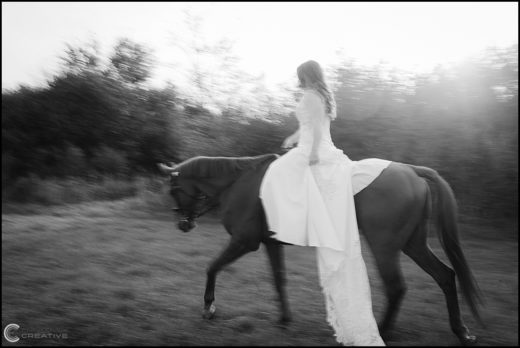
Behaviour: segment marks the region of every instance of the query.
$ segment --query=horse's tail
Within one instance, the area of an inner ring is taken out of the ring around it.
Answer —
[[[427,167],[408,165],[420,177],[426,179],[435,190],[436,201],[434,218],[436,223],[437,229],[441,229],[438,235],[440,242],[456,272],[463,293],[470,307],[473,314],[480,324],[484,325],[479,312],[477,304],[483,302],[481,293],[477,283],[473,276],[460,245],[458,234],[457,217],[457,203],[453,191],[447,182],[433,169]]]

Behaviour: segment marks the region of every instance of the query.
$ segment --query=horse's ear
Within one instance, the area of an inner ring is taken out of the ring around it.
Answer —
[[[169,174],[175,171],[176,171],[175,166],[169,166],[162,163],[157,163],[157,166],[160,171],[164,174]]]

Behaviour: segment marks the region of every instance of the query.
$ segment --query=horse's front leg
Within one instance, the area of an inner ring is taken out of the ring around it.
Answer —
[[[276,291],[278,293],[281,310],[281,316],[279,322],[280,324],[285,325],[289,323],[292,319],[287,298],[285,287],[286,280],[285,275],[285,269],[283,251],[283,245],[279,244],[275,242],[266,242],[265,245],[271,266],[274,278]]]
[[[207,270],[207,277],[206,288],[204,298],[204,303],[203,318],[210,319],[215,315],[216,308],[213,304],[215,298],[214,295],[215,286],[217,273],[225,266],[233,262],[245,254],[250,251],[243,244],[237,243],[231,240],[227,247],[223,251],[210,265]]]

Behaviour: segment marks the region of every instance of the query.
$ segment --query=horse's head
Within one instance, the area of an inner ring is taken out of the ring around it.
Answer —
[[[178,222],[178,228],[184,232],[188,232],[196,226],[195,222],[196,210],[199,200],[203,198],[198,190],[191,180],[182,178],[179,171],[175,171],[170,174],[170,193],[174,200],[176,205],[173,210],[179,214],[180,218]]]
[[[188,232],[196,226],[195,219],[204,213],[205,206],[206,206],[209,199],[200,189],[198,183],[195,178],[187,177],[183,176],[178,165],[167,166],[160,164],[159,165],[160,170],[164,173],[168,173],[170,178],[170,193],[175,203],[175,207],[173,209],[180,217],[178,223],[178,228],[184,232]]]

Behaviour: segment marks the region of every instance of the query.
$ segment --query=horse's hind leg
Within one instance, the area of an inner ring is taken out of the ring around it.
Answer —
[[[240,243],[237,243],[232,240],[223,251],[210,265],[207,270],[207,277],[206,288],[204,298],[204,304],[203,317],[206,319],[211,319],[216,311],[214,304],[213,306],[214,298],[214,293],[217,273],[225,266],[233,262],[250,251],[246,246]]]
[[[285,276],[285,268],[283,254],[283,246],[275,242],[267,242],[264,243],[268,255],[272,270],[274,278],[275,283],[275,287],[278,294],[282,313],[280,320],[280,324],[285,325],[291,321],[291,314],[289,308],[285,286],[286,281]]]
[[[380,250],[373,250],[374,255],[378,269],[384,283],[387,297],[387,305],[383,319],[379,325],[380,335],[391,329],[398,313],[399,308],[406,291],[406,286],[400,269],[399,260],[399,251],[393,250],[384,249]]]
[[[469,331],[462,321],[458,301],[455,277],[455,272],[440,260],[436,256],[427,244],[426,231],[426,224],[422,224],[403,249],[403,251],[411,258],[426,272],[435,280],[444,293],[447,304],[451,329],[457,336],[463,345],[470,345],[476,343],[476,336],[469,335]]]

